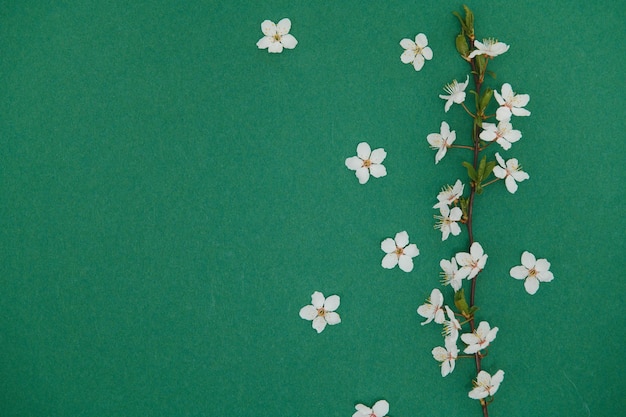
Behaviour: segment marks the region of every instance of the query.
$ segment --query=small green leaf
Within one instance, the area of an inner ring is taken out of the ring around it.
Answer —
[[[465,20],[466,30],[467,35],[471,38],[473,38],[474,32],[474,16],[472,11],[465,4],[463,7],[465,11],[466,16]]]
[[[459,20],[463,33],[467,33],[467,28],[466,24],[464,20],[458,12],[455,11],[451,13]]]
[[[474,58],[475,60],[476,66],[481,80],[483,79],[487,64],[487,58],[484,58],[486,57],[482,55],[478,55]]]
[[[461,164],[467,168],[467,170],[469,178],[473,180],[474,182],[478,182],[478,175],[473,165],[466,161],[462,162],[463,163]]]
[[[470,313],[470,309],[465,297],[464,292],[462,288],[454,294],[454,303],[458,310],[466,317],[468,317]]]
[[[483,179],[484,179],[488,178],[491,174],[493,170],[496,165],[496,161],[491,161],[487,163],[485,170]]]
[[[493,91],[491,88],[487,87],[480,98],[478,105],[478,109],[479,108],[481,113],[483,113],[486,108],[491,100],[493,96]]]
[[[475,306],[473,306],[469,309],[469,313],[472,317],[473,316],[475,312],[479,310],[479,307]]]
[[[468,55],[469,51],[469,46],[465,36],[463,33],[462,33],[457,36],[455,41],[457,50],[460,54],[461,56],[465,57]]]
[[[494,71],[489,70],[490,71],[486,71],[486,74],[490,75],[495,81],[496,77],[497,79],[496,74]]]
[[[482,182],[483,181],[485,177],[484,173],[486,168],[486,155],[485,157],[484,155],[479,164],[478,171],[478,182]]]

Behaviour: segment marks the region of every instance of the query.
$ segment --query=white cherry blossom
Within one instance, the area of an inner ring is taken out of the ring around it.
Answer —
[[[455,366],[455,362],[458,356],[459,350],[455,342],[454,344],[451,340],[446,342],[445,348],[439,346],[434,348],[431,352],[435,360],[441,362],[441,372],[442,378],[453,372]]]
[[[379,400],[370,408],[362,404],[358,404],[354,407],[357,411],[353,414],[353,417],[385,417],[389,411],[389,403],[385,400]]]
[[[370,145],[365,142],[360,142],[357,147],[357,155],[346,159],[345,164],[348,169],[354,170],[360,184],[364,184],[368,182],[370,175],[376,178],[382,177],[387,175],[386,167],[382,164],[387,154],[383,148],[379,148],[372,151]]]
[[[444,108],[447,113],[453,103],[459,104],[463,103],[466,97],[465,90],[469,82],[469,74],[464,83],[458,83],[456,79],[452,81],[452,83],[445,85],[444,89],[449,95],[438,95],[442,99],[447,100]]]
[[[434,320],[438,324],[443,324],[445,319],[445,315],[443,305],[443,296],[440,290],[436,288],[432,290],[431,294],[426,303],[418,307],[417,312],[418,314],[427,319],[420,324],[424,325],[427,324]]]
[[[403,231],[396,234],[394,239],[390,238],[387,238],[381,242],[381,248],[386,254],[382,260],[382,266],[387,269],[391,269],[398,265],[401,270],[405,272],[411,272],[414,266],[412,257],[413,258],[419,255],[419,250],[415,244],[409,244],[409,237],[407,231]]]
[[[484,267],[488,257],[484,252],[482,247],[478,242],[474,242],[470,247],[470,253],[465,252],[457,253],[455,257],[457,262],[461,267],[458,273],[458,275],[468,279],[473,279]]]
[[[261,27],[262,31],[265,36],[257,42],[257,47],[260,49],[268,49],[268,52],[273,53],[281,53],[284,48],[291,49],[295,48],[298,42],[294,36],[289,33],[291,26],[291,20],[285,17],[276,24],[268,19],[262,22]]]
[[[527,292],[532,295],[536,293],[539,287],[540,282],[551,282],[554,278],[552,272],[549,271],[550,263],[545,259],[536,259],[534,255],[528,251],[524,251],[521,258],[522,265],[511,268],[510,273],[511,277],[519,280],[523,279],[525,280],[524,285]]]
[[[469,354],[473,354],[489,346],[489,345],[496,337],[498,331],[498,327],[490,328],[489,322],[481,321],[476,329],[471,333],[466,333],[461,335],[461,340],[468,345],[464,350],[464,353]]]
[[[428,47],[428,41],[426,35],[421,33],[416,36],[415,41],[407,38],[401,40],[400,44],[405,50],[401,56],[401,61],[406,64],[411,63],[416,71],[420,71],[422,68],[426,60],[431,60],[433,56],[433,53],[430,47]]]
[[[427,140],[431,147],[431,149],[436,149],[437,151],[435,158],[436,165],[445,155],[448,149],[456,139],[456,131],[450,131],[450,128],[447,122],[443,121],[440,127],[440,133],[432,133],[427,136]]]
[[[504,53],[508,50],[510,46],[496,40],[492,39],[483,39],[483,42],[475,40],[474,43],[475,50],[474,50],[469,54],[468,58],[471,59],[478,55],[485,55],[489,57],[495,57]]]
[[[449,261],[443,258],[440,262],[440,266],[442,270],[441,274],[443,278],[443,284],[452,286],[455,292],[459,291],[462,286],[462,281],[464,277],[459,273],[459,269],[455,258],[453,258]]]
[[[493,396],[497,391],[504,378],[504,371],[499,370],[492,376],[485,371],[481,371],[478,373],[477,378],[474,382],[474,387],[468,394],[470,398],[480,400],[485,398],[489,396]]]
[[[334,311],[340,306],[340,296],[334,295],[325,298],[322,292],[315,291],[312,295],[311,299],[312,301],[311,305],[304,306],[300,311],[299,314],[302,319],[312,321],[312,326],[319,334],[325,329],[326,325],[334,325],[341,322],[340,315]]]
[[[438,203],[433,206],[433,208],[439,208],[445,205],[449,206],[453,204],[462,196],[464,189],[464,185],[459,178],[455,183],[454,186],[446,185],[437,196]]]
[[[445,337],[446,342],[446,346],[452,342],[455,346],[459,335],[459,330],[461,330],[461,326],[458,320],[455,316],[453,311],[447,306],[444,306],[449,320],[444,320],[443,325],[444,330],[443,333]]]
[[[519,116],[530,116],[531,112],[523,108],[528,104],[530,97],[528,94],[515,94],[512,89],[511,85],[508,83],[502,84],[501,94],[494,90],[494,95],[500,107],[496,110],[496,118],[500,121],[506,121],[510,120],[512,115]]]
[[[506,150],[510,149],[513,143],[519,141],[522,136],[521,131],[513,129],[512,124],[508,121],[500,121],[497,126],[495,124],[486,122],[482,124],[483,130],[478,137],[485,141],[490,142],[495,140],[502,148]]]
[[[521,170],[521,169],[516,158],[509,159],[506,163],[499,153],[496,153],[495,156],[499,166],[494,166],[493,173],[497,178],[504,179],[507,190],[512,194],[516,192],[518,188],[517,182],[521,182],[525,180],[529,179],[529,174]]]
[[[438,221],[435,227],[440,229],[442,233],[442,241],[446,241],[450,234],[455,236],[459,235],[461,231],[459,224],[457,222],[461,220],[462,214],[462,210],[458,207],[454,207],[451,209],[446,205],[440,206],[440,216],[434,216]]]

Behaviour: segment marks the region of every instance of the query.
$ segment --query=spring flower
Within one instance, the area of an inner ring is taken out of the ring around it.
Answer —
[[[268,49],[268,53],[281,53],[284,48],[291,49],[295,48],[298,42],[294,36],[289,33],[291,26],[291,20],[285,17],[276,24],[269,20],[262,21],[261,27],[262,31],[265,36],[258,41],[257,45],[259,49]]]
[[[371,175],[377,178],[388,175],[385,167],[382,163],[387,154],[383,148],[379,148],[372,151],[368,143],[362,142],[357,145],[357,155],[346,159],[345,162],[346,167],[355,171],[355,174],[361,184],[367,183]]]
[[[412,63],[415,70],[420,72],[426,60],[432,60],[433,54],[431,48],[427,46],[428,42],[426,35],[421,33],[416,36],[414,43],[412,40],[406,38],[401,40],[400,44],[405,50],[401,56],[401,61],[406,64]]]
[[[498,331],[498,327],[490,328],[489,322],[481,321],[478,327],[471,333],[466,333],[461,335],[462,341],[468,345],[464,350],[464,353],[469,354],[473,354],[489,346],[490,342],[494,340]]]
[[[444,320],[443,324],[445,340],[446,340],[446,347],[449,343],[453,343],[456,348],[456,343],[458,339],[459,334],[459,330],[461,330],[461,326],[459,322],[456,318],[453,311],[447,306],[445,306],[446,313],[448,317],[448,320]]]
[[[447,113],[453,103],[459,104],[463,103],[466,97],[465,90],[469,82],[469,74],[464,83],[459,83],[454,79],[452,83],[445,85],[444,89],[449,95],[438,95],[442,99],[447,100],[444,108]]]
[[[437,151],[435,158],[436,165],[445,155],[448,149],[456,139],[456,131],[450,131],[449,125],[445,121],[441,123],[440,133],[432,133],[427,136],[427,140],[431,146],[431,149],[436,149]]]
[[[353,414],[353,417],[386,417],[386,415],[389,411],[389,403],[384,400],[379,400],[370,408],[362,404],[358,404],[354,407],[357,411]]]
[[[317,291],[312,294],[312,304],[305,306],[300,310],[299,314],[302,319],[312,321],[312,327],[319,333],[321,333],[327,325],[334,325],[341,322],[340,315],[334,311],[340,306],[340,297],[336,295],[332,295],[327,298],[320,292]]]
[[[504,179],[507,190],[512,194],[516,192],[518,188],[517,182],[521,182],[525,180],[529,179],[529,174],[521,170],[521,169],[516,158],[510,159],[505,163],[503,158],[497,152],[495,156],[499,166],[494,166],[493,173],[497,178]]]
[[[440,207],[441,216],[433,216],[439,221],[434,227],[440,229],[442,233],[442,241],[444,241],[449,237],[450,233],[455,236],[459,235],[461,231],[460,227],[457,222],[461,220],[462,214],[462,210],[458,207],[453,207],[450,211],[450,209],[447,205],[443,205],[445,206]]]
[[[484,252],[482,247],[478,242],[474,242],[470,247],[470,253],[465,252],[457,253],[455,257],[461,268],[458,273],[462,278],[473,279],[484,267],[488,257]]]
[[[444,205],[450,206],[458,200],[462,196],[464,189],[464,185],[461,180],[457,180],[454,186],[446,185],[448,186],[443,187],[441,192],[437,195],[438,203],[433,206],[433,208],[439,208]]]
[[[510,122],[506,121],[500,121],[497,126],[495,124],[486,122],[482,124],[484,130],[479,135],[480,139],[490,142],[495,140],[505,150],[511,149],[512,143],[519,141],[522,136],[521,132],[518,130],[514,130]]]
[[[455,292],[459,291],[461,289],[462,285],[463,276],[460,275],[457,263],[455,258],[453,258],[449,261],[443,258],[440,262],[440,266],[443,272],[441,273],[443,280],[444,285],[451,285]]]
[[[531,112],[523,108],[527,105],[530,99],[529,94],[515,94],[512,89],[511,85],[508,83],[502,84],[501,94],[494,90],[494,95],[500,107],[496,110],[496,118],[500,121],[509,121],[512,115],[519,116],[530,116]]]
[[[455,343],[447,342],[445,348],[439,346],[434,348],[431,352],[435,360],[441,362],[441,374],[443,378],[453,371],[455,367],[455,362],[457,358],[459,352],[458,348]]]
[[[411,272],[413,268],[413,257],[419,256],[419,250],[415,244],[409,244],[409,237],[407,231],[403,231],[396,234],[394,239],[387,238],[381,242],[381,248],[386,254],[382,260],[382,266],[387,269],[391,269],[398,265],[401,270],[405,272]]]
[[[478,55],[485,55],[489,57],[495,57],[504,53],[508,50],[510,46],[496,40],[492,39],[483,39],[483,42],[475,40],[474,43],[475,50],[474,50],[469,54],[468,58],[471,59]]]
[[[470,398],[479,400],[485,398],[489,396],[493,396],[497,391],[504,378],[504,372],[501,370],[499,370],[492,376],[485,371],[481,371],[478,373],[476,381],[474,381],[474,388],[468,394]]]
[[[511,277],[518,279],[525,279],[524,285],[527,292],[532,295],[536,293],[539,287],[539,282],[549,282],[553,280],[553,274],[549,271],[550,263],[545,259],[536,260],[535,256],[531,253],[527,251],[524,251],[521,258],[522,265],[511,268],[510,273]]]
[[[426,303],[418,307],[417,312],[418,314],[427,319],[420,324],[424,325],[427,324],[434,320],[438,324],[443,324],[445,318],[444,316],[443,301],[443,296],[440,290],[436,289],[433,289],[429,298],[428,298]]]

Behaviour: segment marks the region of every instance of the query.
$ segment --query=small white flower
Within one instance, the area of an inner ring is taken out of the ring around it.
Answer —
[[[346,159],[345,164],[348,169],[353,170],[361,185],[367,183],[371,175],[377,178],[382,177],[387,175],[386,167],[382,164],[387,154],[383,148],[379,148],[372,151],[369,144],[365,142],[360,142],[357,147],[357,155]]]
[[[453,372],[455,366],[455,362],[458,356],[459,350],[455,343],[449,342],[447,341],[445,347],[435,347],[431,352],[435,360],[441,362],[441,372],[442,378]]]
[[[405,272],[411,272],[413,268],[413,257],[419,256],[419,250],[415,244],[409,244],[409,237],[407,231],[403,231],[396,234],[394,239],[387,238],[381,242],[381,248],[386,254],[382,260],[382,266],[387,269],[391,269],[398,265],[401,270]]]
[[[462,281],[464,277],[460,275],[457,263],[455,258],[453,258],[449,261],[443,258],[440,262],[440,266],[443,271],[441,274],[443,278],[444,285],[451,285],[455,292],[460,290],[462,286]]]
[[[504,179],[507,190],[511,193],[515,193],[518,188],[517,182],[521,182],[525,180],[529,179],[529,174],[521,170],[521,169],[516,158],[510,159],[505,163],[503,158],[497,152],[495,156],[499,166],[494,166],[493,173],[497,178]]]
[[[447,306],[445,306],[446,313],[448,317],[448,320],[444,320],[443,325],[444,330],[443,332],[445,339],[447,347],[449,343],[450,344],[454,344],[456,348],[456,344],[459,334],[459,330],[461,330],[461,326],[459,322],[456,318],[453,311]]]
[[[446,185],[437,196],[438,203],[433,206],[433,208],[439,208],[445,205],[449,206],[456,202],[462,195],[464,190],[464,185],[459,178],[454,185],[455,186]]]
[[[483,140],[489,142],[496,140],[496,142],[505,150],[511,149],[512,143],[519,141],[522,136],[521,131],[513,129],[511,123],[507,121],[500,121],[497,126],[495,124],[486,122],[482,124],[483,130],[478,137]]]
[[[489,57],[495,57],[504,53],[508,50],[510,46],[496,40],[492,39],[483,39],[483,42],[475,40],[474,43],[475,50],[474,50],[469,54],[468,58],[471,59],[478,55],[485,55]]]
[[[435,157],[435,163],[437,164],[445,155],[448,149],[456,139],[456,131],[450,131],[450,128],[447,122],[443,121],[440,128],[440,133],[432,133],[427,136],[427,140],[429,143],[432,149],[436,149],[437,153]]]
[[[462,341],[468,345],[464,350],[464,353],[469,354],[473,354],[489,346],[489,345],[496,337],[498,331],[498,327],[490,328],[489,322],[481,321],[478,327],[471,333],[466,333],[461,335]]]
[[[462,210],[458,207],[453,207],[450,211],[450,209],[447,205],[443,205],[445,206],[440,207],[441,216],[433,216],[439,221],[434,227],[440,229],[442,233],[442,241],[444,241],[449,237],[450,233],[455,236],[459,235],[461,231],[460,227],[457,222],[461,220],[462,214]]]
[[[536,293],[539,287],[539,282],[551,282],[554,278],[552,272],[549,271],[550,263],[545,259],[536,260],[535,256],[531,253],[527,251],[524,251],[521,258],[522,265],[511,268],[510,273],[512,278],[525,280],[524,285],[527,292],[532,295]]]
[[[444,89],[449,95],[438,95],[442,99],[447,100],[444,108],[447,113],[453,103],[459,104],[463,103],[466,97],[465,90],[469,82],[469,74],[464,83],[458,83],[456,79],[451,83],[446,85]]]
[[[400,44],[405,50],[401,56],[401,61],[406,64],[412,63],[415,70],[420,72],[426,60],[432,60],[433,54],[431,48],[427,46],[428,42],[426,35],[421,33],[416,36],[415,41],[406,38],[401,40]]]
[[[499,370],[492,376],[485,371],[481,371],[478,373],[476,381],[474,381],[474,388],[468,394],[470,398],[479,400],[485,398],[489,396],[493,396],[497,391],[504,377],[504,372],[501,370]]]
[[[340,315],[334,311],[340,306],[340,296],[334,295],[325,298],[321,292],[316,291],[312,295],[312,304],[305,306],[300,310],[299,314],[302,319],[312,321],[312,327],[319,333],[321,333],[327,325],[334,325],[341,322]]]
[[[511,115],[520,116],[530,116],[531,112],[523,108],[527,105],[530,99],[529,94],[515,94],[512,89],[511,85],[508,83],[502,84],[501,94],[494,90],[494,95],[500,107],[496,110],[496,118],[500,121],[510,121]]]
[[[385,417],[389,410],[389,403],[385,400],[379,400],[370,408],[362,404],[358,404],[354,407],[357,411],[353,414],[353,417]]]
[[[482,247],[478,242],[474,242],[470,247],[470,253],[465,252],[457,253],[455,257],[461,268],[458,273],[459,276],[469,279],[473,279],[485,266],[488,256],[484,252]]]
[[[421,323],[423,325],[427,324],[434,320],[438,324],[443,324],[445,318],[444,314],[443,303],[443,296],[440,290],[436,289],[433,289],[429,298],[428,298],[426,303],[418,307],[417,312],[418,314],[427,319]]]
[[[295,48],[298,42],[294,36],[289,33],[291,26],[291,20],[285,17],[276,24],[269,20],[262,21],[261,27],[262,31],[265,36],[258,41],[257,45],[259,49],[268,49],[268,52],[273,53],[281,53],[284,48],[291,49]]]

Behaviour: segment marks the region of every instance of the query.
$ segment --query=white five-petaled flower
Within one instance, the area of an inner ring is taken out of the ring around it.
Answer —
[[[536,293],[539,287],[539,282],[551,282],[554,278],[552,272],[549,271],[550,263],[545,259],[541,259],[537,260],[533,254],[527,251],[524,251],[521,258],[522,265],[511,268],[510,273],[512,278],[525,280],[524,285],[527,292],[532,295]]]
[[[458,207],[453,207],[451,210],[446,204],[440,207],[441,216],[434,216],[439,222],[434,226],[440,229],[442,233],[442,241],[444,241],[449,237],[450,233],[455,236],[459,235],[461,231],[460,227],[457,222],[461,220],[462,214],[462,210]]]
[[[389,410],[389,403],[385,400],[379,400],[370,408],[362,404],[358,404],[354,407],[357,411],[353,414],[353,417],[386,417]]]
[[[466,333],[461,335],[462,341],[468,345],[464,350],[464,353],[469,354],[473,354],[489,346],[489,345],[496,337],[498,331],[498,327],[490,328],[489,322],[481,321],[478,327],[471,333]]]
[[[409,237],[407,231],[403,231],[396,234],[394,239],[390,238],[387,238],[381,242],[381,248],[386,254],[382,260],[382,266],[387,269],[391,269],[398,265],[401,270],[405,272],[411,272],[413,268],[413,257],[419,256],[419,250],[415,244],[409,244]]]
[[[433,208],[439,208],[445,205],[449,206],[456,202],[462,195],[464,190],[464,185],[461,180],[457,180],[453,186],[448,185],[442,188],[441,192],[437,195],[438,203],[433,206]]]
[[[427,319],[420,324],[424,325],[427,324],[434,320],[437,324],[443,324],[445,318],[443,304],[444,299],[442,294],[440,290],[436,288],[432,290],[431,294],[426,303],[418,307],[417,312],[418,314]]]
[[[489,396],[493,396],[497,391],[504,378],[504,371],[499,370],[492,376],[485,371],[481,371],[478,373],[476,381],[474,381],[474,387],[468,394],[470,398],[480,400],[485,398]]]
[[[440,262],[440,266],[442,269],[441,276],[442,274],[444,285],[451,285],[455,292],[460,290],[462,286],[462,281],[464,277],[460,275],[457,263],[455,258],[453,258],[449,261],[443,258]]]
[[[488,256],[484,252],[482,247],[478,242],[474,242],[470,247],[470,253],[465,252],[457,253],[455,257],[461,268],[458,273],[459,276],[469,279],[473,279],[485,266]]]
[[[446,154],[447,150],[452,144],[456,138],[456,131],[450,131],[450,128],[447,122],[443,121],[440,127],[440,133],[432,133],[427,136],[427,140],[430,145],[432,149],[436,149],[437,151],[435,158],[436,165]]]
[[[478,55],[485,55],[489,57],[495,57],[504,53],[508,50],[510,46],[496,40],[492,39],[483,39],[483,42],[475,40],[474,43],[475,50],[474,50],[469,54],[468,58],[471,59]]]
[[[262,22],[261,27],[262,31],[265,36],[258,41],[257,45],[259,49],[268,49],[268,52],[273,53],[281,53],[284,48],[291,49],[295,48],[298,42],[294,36],[289,33],[291,26],[291,22],[289,18],[284,18],[276,24],[268,19]]]
[[[444,320],[443,325],[443,332],[445,339],[446,347],[449,344],[454,344],[456,348],[456,344],[459,334],[459,330],[461,330],[461,326],[459,322],[456,318],[453,311],[447,306],[445,306],[446,313],[448,317],[448,320]]]
[[[400,44],[405,50],[401,56],[401,61],[406,64],[412,63],[415,70],[420,72],[426,60],[431,60],[433,56],[433,53],[431,48],[427,46],[428,42],[426,35],[421,33],[416,36],[415,41],[413,41],[407,38],[401,40]]]
[[[442,99],[447,100],[444,108],[447,113],[453,103],[459,104],[463,103],[466,97],[465,90],[469,82],[469,74],[464,83],[458,83],[456,79],[451,83],[446,85],[444,89],[449,95],[438,95]]]
[[[512,124],[508,121],[500,121],[497,126],[495,124],[486,122],[482,124],[484,130],[479,134],[480,139],[490,142],[495,140],[502,148],[506,150],[510,149],[513,143],[519,141],[522,136],[521,131],[513,129]]]
[[[501,93],[500,95],[498,91],[494,91],[494,95],[500,107],[496,110],[496,118],[500,121],[510,121],[511,115],[520,116],[530,116],[531,112],[523,108],[528,104],[530,97],[528,94],[515,94],[512,89],[511,85],[508,83],[502,84]]]
[[[453,371],[455,367],[455,362],[458,356],[459,351],[457,347],[455,341],[454,343],[450,340],[446,340],[445,348],[439,346],[434,348],[431,352],[435,360],[441,362],[441,374],[443,378]]]
[[[521,170],[521,169],[516,158],[509,159],[506,163],[499,153],[496,153],[495,156],[499,166],[494,166],[493,173],[497,178],[504,179],[507,190],[511,193],[515,193],[518,188],[517,182],[521,182],[525,180],[529,179],[529,174]]]
[[[365,142],[360,142],[357,147],[357,155],[346,159],[345,162],[346,167],[355,171],[355,174],[358,179],[360,184],[365,184],[369,179],[371,175],[377,178],[382,177],[387,175],[386,167],[382,164],[387,154],[383,148],[379,148],[372,151],[370,145]]]
[[[341,322],[340,315],[334,311],[340,306],[340,296],[334,295],[325,298],[322,292],[315,291],[311,296],[312,304],[305,306],[300,310],[299,314],[302,319],[312,321],[312,327],[319,333],[321,333],[327,325],[334,325]]]

